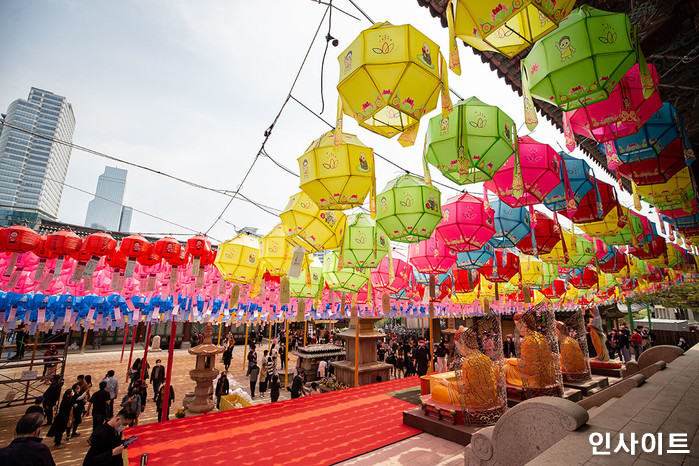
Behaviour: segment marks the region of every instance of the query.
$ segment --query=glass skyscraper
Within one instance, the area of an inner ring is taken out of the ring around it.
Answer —
[[[104,173],[99,176],[96,191],[96,197],[88,203],[88,207],[85,224],[86,227],[113,231],[128,231],[130,227],[131,216],[132,212],[131,208],[122,206],[127,174],[127,170],[121,169],[114,167],[105,167]]]
[[[6,113],[3,117],[4,124],[0,126],[0,225],[6,226],[26,221],[32,227],[40,217],[56,221],[71,154],[71,146],[52,141],[52,139],[71,143],[75,126],[75,118],[71,104],[67,102],[66,98],[44,90],[32,88],[27,100],[19,99],[10,104]]]

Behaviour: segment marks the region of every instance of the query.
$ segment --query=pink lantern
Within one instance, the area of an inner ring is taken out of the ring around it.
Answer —
[[[639,67],[637,63],[626,73],[605,100],[566,113],[565,116],[570,123],[573,132],[602,143],[634,134],[662,107],[662,100],[657,91],[659,80],[655,67],[650,63],[648,67],[654,84],[655,91],[648,99],[644,99]]]
[[[409,261],[415,268],[419,272],[425,274],[432,274],[436,275],[448,272],[456,261],[457,256],[455,251],[448,248],[444,241],[436,237],[434,233],[429,239],[421,241],[417,243],[410,243],[408,251]]]
[[[371,277],[372,287],[377,291],[391,294],[400,292],[410,286],[410,278],[413,274],[413,267],[405,260],[394,256],[392,260],[394,272],[394,276],[391,280],[389,266],[389,259],[386,255],[380,262],[377,268],[371,271]]]
[[[442,207],[442,219],[435,231],[436,237],[441,239],[450,249],[461,252],[481,249],[493,236],[495,232],[493,217],[494,213],[493,209],[485,207],[483,200],[470,194],[466,193],[448,200]]]
[[[518,138],[518,154],[513,155],[496,173],[491,180],[484,183],[487,189],[496,193],[501,200],[511,207],[520,207],[542,203],[545,197],[557,186],[561,183],[560,175],[561,159],[559,155],[553,148],[546,144],[540,143],[528,136]],[[517,196],[515,171],[518,159],[521,167],[522,195]]]

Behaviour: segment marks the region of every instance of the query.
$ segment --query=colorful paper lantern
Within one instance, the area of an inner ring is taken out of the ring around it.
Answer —
[[[395,26],[387,22],[375,24],[370,28],[361,32],[351,45],[339,55],[340,79],[337,87],[341,104],[341,112],[353,117],[362,127],[389,138],[405,132],[401,140],[407,144],[413,144],[420,118],[435,108],[443,85],[448,89],[447,70],[443,69],[439,46],[411,25]],[[448,90],[442,99],[443,105],[448,95]]]
[[[552,189],[550,193],[545,197],[543,202],[546,207],[553,211],[559,211],[567,209],[568,196],[577,207],[585,195],[594,188],[594,173],[591,167],[583,160],[575,158],[563,152],[559,152],[559,156],[563,163],[560,171],[560,183]],[[566,194],[567,186],[569,187],[568,195]]]
[[[627,220],[628,220],[627,224],[615,235],[611,236],[603,236],[599,238],[606,244],[609,245],[619,246],[633,244],[638,241],[643,235],[644,228],[641,216],[629,210],[628,211]]]
[[[342,243],[344,233],[346,226],[346,216],[342,211],[321,210],[306,193],[301,192],[291,197],[287,205],[280,215],[288,240],[294,244],[303,247],[310,252],[333,249],[339,247]]]
[[[493,246],[489,243],[479,250],[461,252],[457,253],[456,266],[461,269],[477,269],[482,267],[493,258]]]
[[[453,111],[446,117],[437,116],[430,119],[425,142],[425,157],[427,162],[438,168],[444,176],[460,185],[490,180],[515,151],[516,128],[513,120],[500,109],[486,104],[474,97],[456,103]]]
[[[621,138],[637,133],[642,126],[662,107],[662,101],[657,90],[659,81],[656,69],[652,64],[648,64],[648,70],[653,82],[654,93],[646,99],[645,97],[638,64],[635,64],[622,78],[610,93],[608,98],[594,104],[586,106],[570,112],[566,116],[571,125],[572,131],[600,143]]]
[[[561,229],[561,240],[552,249],[549,253],[540,253],[539,258],[543,261],[550,264],[563,265],[569,260],[570,256],[577,253],[576,249],[577,245],[573,235],[567,229]]]
[[[660,257],[662,255],[666,252],[667,246],[665,238],[661,236],[656,236],[652,241],[643,245],[643,247],[630,247],[628,253],[642,260],[646,260]]]
[[[169,237],[165,237],[158,240],[154,243],[154,249],[156,253],[169,263],[173,260],[177,260],[180,256],[184,248],[175,238]]]
[[[347,228],[344,238],[342,253],[345,266],[359,268],[375,268],[387,253],[390,247],[390,242],[386,234],[371,218],[369,214],[359,213],[361,214],[349,215],[347,222]]]
[[[73,231],[61,230],[47,236],[46,240],[48,249],[54,254],[58,256],[68,256],[79,250],[82,243],[82,241]]]
[[[598,281],[597,273],[594,267],[587,267],[583,268],[577,268],[572,271],[572,276],[569,282],[572,286],[578,289],[582,290],[586,290],[591,288],[597,285]]]
[[[529,255],[548,254],[561,240],[561,229],[554,221],[541,212],[535,212],[535,224],[528,234],[519,241],[516,246],[519,249],[525,254]],[[534,235],[534,241],[532,241],[532,235]],[[536,249],[533,247],[536,243]]]
[[[494,252],[494,257],[484,266],[478,270],[484,278],[490,282],[497,283],[505,283],[511,280],[514,276],[518,274],[520,269],[520,262],[519,257],[511,252],[496,249]]]
[[[524,207],[512,207],[499,200],[490,203],[495,213],[494,218],[495,233],[490,242],[494,247],[499,248],[513,247],[530,232],[530,217],[528,209]]]
[[[510,206],[517,207],[537,204],[543,202],[545,197],[560,183],[560,177],[561,159],[557,152],[547,144],[540,143],[528,136],[518,138],[518,154],[513,155],[491,179],[485,183],[486,188],[496,193],[501,200]],[[517,188],[517,170],[521,170],[521,180],[523,185]]]
[[[552,300],[561,298],[565,294],[567,290],[567,286],[565,281],[561,279],[555,279],[552,284],[542,289],[541,292],[545,297]]]
[[[455,4],[454,33],[459,38],[474,48],[484,51],[497,51],[507,56],[512,57],[525,49],[547,34],[556,29],[561,20],[567,16],[575,5],[575,0],[564,0],[557,2],[545,2],[529,0],[515,0],[511,1],[489,0],[478,1],[458,0]]]
[[[82,240],[81,250],[90,257],[87,258],[96,257],[101,257],[109,255],[113,253],[117,246],[117,242],[110,234],[102,232],[98,232],[89,235]]]
[[[669,180],[664,183],[642,186],[637,187],[638,194],[662,210],[677,209],[684,208],[691,211],[691,202],[696,199],[693,187],[693,183],[689,168],[685,167]]]
[[[454,265],[451,272],[453,277],[452,288],[452,293],[457,294],[469,293],[475,290],[478,285],[480,278],[479,274],[475,271],[459,268]]]
[[[41,236],[28,227],[19,225],[0,229],[0,251],[5,251],[18,254],[31,251],[37,247],[41,241]]]
[[[376,224],[383,229],[391,240],[411,243],[416,242],[429,238],[442,217],[440,199],[441,195],[438,189],[431,185],[426,184],[422,178],[407,173],[389,182],[382,192],[377,197],[377,211]]]
[[[605,217],[611,210],[615,208],[620,211],[618,200],[614,186],[601,181],[595,180],[594,184],[596,187],[588,192],[583,198],[572,213],[565,209],[559,212],[559,213],[573,222],[573,223],[578,224],[603,221]]]
[[[323,266],[323,276],[325,283],[330,290],[348,293],[356,293],[368,282],[369,272],[367,269],[361,268],[347,267],[339,268],[339,250],[333,250],[324,255]]]
[[[322,266],[312,264],[309,269],[309,273],[310,283],[307,282],[307,274],[302,272],[297,278],[289,277],[289,282],[290,296],[299,299],[308,299],[316,297],[320,288],[322,273]]]
[[[434,235],[431,238],[417,243],[413,243],[409,245],[408,252],[409,262],[414,267],[417,272],[425,274],[433,274],[435,275],[447,273],[452,267],[456,261],[457,256],[455,251],[449,248],[445,242]]]
[[[393,293],[399,293],[400,291],[410,287],[411,279],[413,275],[413,267],[407,261],[397,257],[393,257],[392,260],[386,255],[380,262],[378,267],[371,271],[371,281],[373,288],[380,292]],[[393,270],[393,276],[391,276],[391,271],[390,262],[392,262]]]
[[[466,193],[450,199],[442,206],[442,220],[435,230],[435,235],[443,241],[451,249],[458,251],[475,250],[480,249],[491,239],[495,232],[493,224],[494,211],[490,208],[486,208],[482,199]]]
[[[628,221],[629,209],[621,207],[621,208],[612,208],[601,221],[585,223],[578,225],[584,232],[593,237],[599,237],[614,236],[620,233],[621,231],[626,225]],[[622,218],[618,217],[621,212]]]
[[[244,284],[252,283],[256,276],[259,263],[259,239],[241,232],[233,238],[218,246],[216,258],[214,264],[219,271],[223,280]]]
[[[617,248],[613,246],[609,246],[609,250],[611,250],[611,254],[609,254],[603,259],[599,261],[600,269],[602,272],[610,274],[614,273],[618,273],[627,266],[627,255],[620,252]]]
[[[375,167],[373,150],[362,143],[354,135],[341,133],[341,145],[335,146],[335,131],[329,131],[313,142],[302,156],[298,158],[300,177],[300,187],[321,209],[342,210],[362,205],[371,188],[375,183],[374,171]]]
[[[688,141],[682,118],[673,105],[666,101],[659,110],[634,134],[614,140],[599,146],[608,156],[617,157],[620,162],[625,163],[637,162],[657,157],[674,141],[679,138],[682,143],[675,150],[681,149],[688,162],[694,159],[692,148]]]
[[[269,272],[273,276],[281,276],[286,275],[291,264],[294,250],[294,246],[287,239],[285,229],[282,222],[273,228],[268,234],[259,239],[259,247],[260,253],[259,258],[262,270]]]
[[[520,256],[521,285],[529,287],[535,287],[542,288],[544,285],[544,265],[549,265],[529,255]]]
[[[617,84],[633,65],[639,62],[636,47],[631,35],[631,27],[628,16],[623,13],[613,13],[595,9],[587,5],[582,5],[560,23],[559,28],[537,42],[521,62],[522,77],[525,96],[529,93],[534,97],[557,106],[564,111],[569,111],[607,99]]]

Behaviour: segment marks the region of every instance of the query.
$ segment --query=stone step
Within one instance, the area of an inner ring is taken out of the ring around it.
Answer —
[[[595,407],[589,410],[588,413],[590,419],[592,419],[604,411],[612,405],[619,399],[617,398],[612,398],[600,406]]]

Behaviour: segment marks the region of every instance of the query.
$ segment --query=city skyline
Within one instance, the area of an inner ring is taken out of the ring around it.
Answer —
[[[57,220],[65,181],[72,151],[70,145],[51,142],[48,137],[71,143],[75,127],[75,118],[72,107],[67,98],[32,86],[27,99],[18,98],[9,105],[6,113],[3,117],[5,124],[0,127],[0,221],[4,224],[24,222],[35,224],[39,218]]]
[[[128,207],[123,206],[123,201],[128,171],[124,169],[106,166],[103,174],[99,176],[95,193],[95,197],[88,204],[85,222],[85,226],[90,228],[101,229],[112,231],[129,231],[131,221],[132,209]]]

